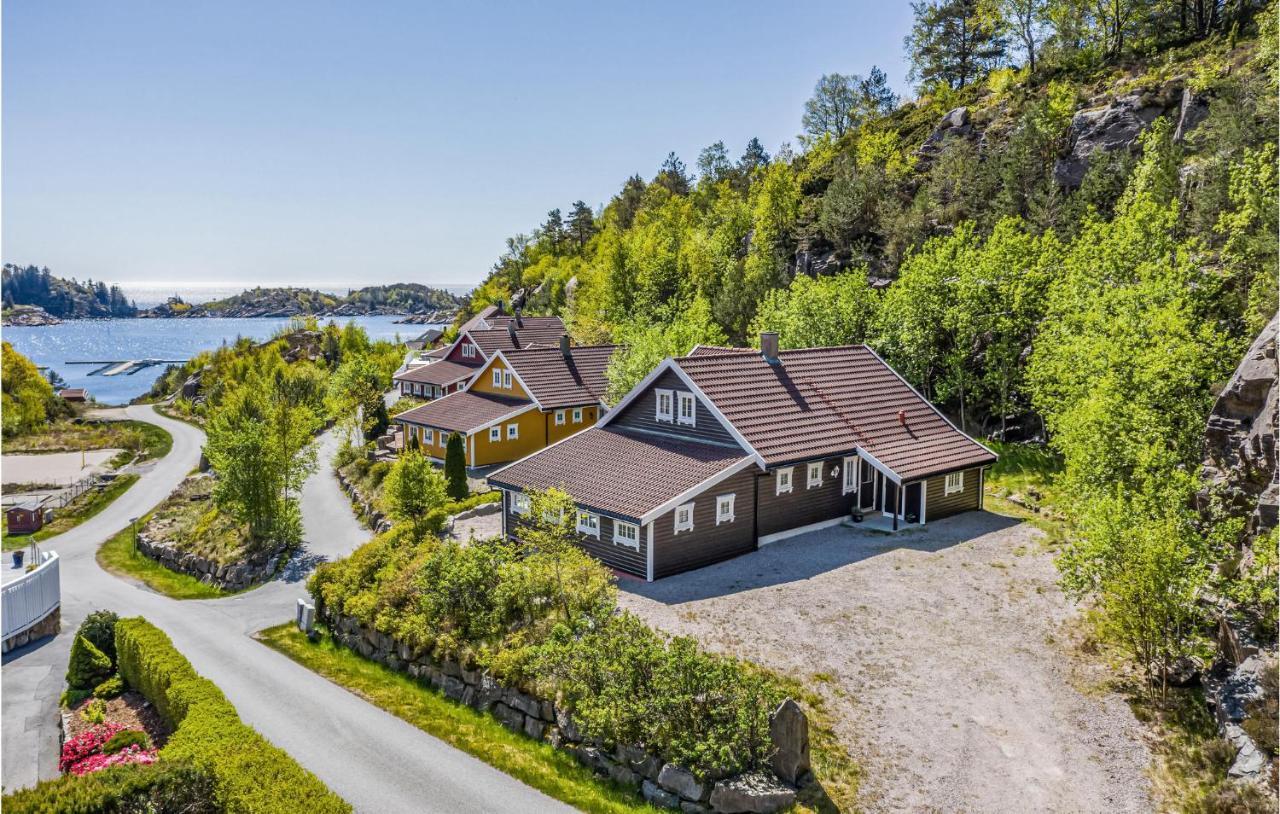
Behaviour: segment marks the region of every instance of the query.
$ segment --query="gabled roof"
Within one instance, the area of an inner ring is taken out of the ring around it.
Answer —
[[[491,485],[522,490],[561,489],[572,495],[577,504],[602,512],[644,522],[668,508],[667,504],[694,489],[752,465],[753,459],[741,450],[645,434],[633,434],[609,428],[591,427],[489,475],[488,480]]]
[[[672,361],[770,466],[862,450],[903,480],[994,462],[996,455],[958,429],[868,347],[860,345],[780,351],[777,364],[770,364],[756,349],[697,348],[692,355]]]
[[[606,370],[613,354],[618,346],[610,345],[593,346],[571,346],[568,359],[558,347],[499,351],[497,355],[507,364],[532,398],[545,410],[602,402],[607,388]]]
[[[458,333],[459,335],[470,330],[481,329],[485,329],[492,327],[488,321],[490,319],[501,314],[502,310],[500,305],[492,304],[485,307],[460,326]]]
[[[499,350],[513,350],[531,347],[549,347],[558,346],[559,338],[566,333],[563,323],[557,318],[541,318],[538,324],[530,324],[530,319],[524,319],[524,327],[515,329],[514,340],[508,327],[469,331],[459,337],[459,343],[465,335],[483,352],[486,358],[490,357]]]
[[[477,368],[473,365],[467,365],[446,361],[436,361],[426,364],[416,365],[401,373],[394,376],[395,381],[430,384],[445,386],[470,377],[475,373]]]
[[[394,420],[453,432],[470,433],[487,427],[499,421],[535,407],[532,403],[526,400],[461,390],[394,416]]]

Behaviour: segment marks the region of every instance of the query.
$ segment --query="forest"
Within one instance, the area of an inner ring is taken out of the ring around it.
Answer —
[[[137,316],[138,308],[126,298],[118,286],[91,280],[81,283],[74,279],[65,279],[53,276],[48,268],[31,265],[21,267],[14,264],[4,264],[0,288],[3,292],[3,308],[8,309],[16,305],[32,305],[40,307],[56,318],[117,317]]]
[[[771,155],[754,137],[735,160],[722,140],[703,149],[691,167],[671,152],[651,179],[636,173],[598,210],[581,201],[553,210],[532,233],[512,236],[465,312],[525,291],[529,310],[563,315],[576,341],[626,344],[611,370],[612,393],[623,394],[664,357],[686,353],[696,343],[754,344],[760,330],[777,330],[784,348],[867,342],[975,437],[1046,445],[1059,466],[1054,491],[1072,533],[1059,562],[1066,590],[1096,607],[1101,630],[1123,649],[1159,695],[1175,662],[1206,651],[1214,617],[1205,596],[1244,606],[1267,641],[1276,635],[1276,536],[1246,540],[1238,507],[1199,513],[1192,508],[1209,410],[1251,341],[1277,312],[1276,5],[1212,0],[1002,0],[933,0],[913,4],[915,23],[904,43],[917,96],[898,100],[881,70],[821,76],[799,117],[802,133]]]

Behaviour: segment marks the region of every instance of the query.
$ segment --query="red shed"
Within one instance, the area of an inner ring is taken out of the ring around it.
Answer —
[[[30,500],[10,507],[5,511],[7,531],[12,534],[23,534],[34,533],[42,528],[46,520],[47,511],[39,500]]]

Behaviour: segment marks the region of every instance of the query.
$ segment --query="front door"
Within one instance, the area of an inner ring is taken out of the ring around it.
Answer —
[[[921,482],[915,482],[905,486],[905,513],[904,520],[915,523],[922,522],[923,518],[920,516],[921,504],[921,492],[922,486]]]
[[[882,478],[882,487],[884,499],[881,508],[884,514],[891,515],[895,513],[898,507],[898,485],[887,478]]]
[[[859,507],[864,510],[872,509],[875,505],[877,472],[866,460],[860,460],[859,464],[861,468],[861,480],[859,492]]]

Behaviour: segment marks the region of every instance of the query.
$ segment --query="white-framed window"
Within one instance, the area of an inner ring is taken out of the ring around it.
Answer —
[[[502,387],[502,371],[498,368],[494,368],[492,371],[492,383],[494,387]]]
[[[822,472],[823,462],[815,462],[807,464],[807,488],[821,487],[823,481]]]
[[[468,342],[461,345],[461,355],[465,358],[474,358],[476,354],[476,349],[474,345]]]
[[[655,389],[656,403],[656,409],[655,420],[669,422],[674,421],[673,398],[673,394],[671,390],[665,389]]]
[[[564,425],[566,421],[566,410],[555,410],[555,424],[558,426]]]
[[[552,524],[559,524],[564,520],[563,509],[554,512],[549,509],[545,509],[542,514],[542,518],[544,522]]]
[[[573,423],[577,424],[582,422],[583,418],[583,412],[582,408],[574,408],[572,415],[572,419]]]
[[[946,474],[944,494],[949,495],[956,492],[960,492],[964,490],[964,471]]]
[[[506,433],[507,440],[514,440],[519,438],[519,425],[516,423],[507,424]]]
[[[583,534],[594,537],[598,539],[600,535],[600,519],[598,515],[580,510],[577,514],[577,531]]]
[[[435,441],[434,439],[435,433],[434,429],[427,428],[422,431],[421,441],[423,445],[434,445]]]
[[[736,494],[733,493],[725,495],[717,496],[716,525],[726,522],[733,522],[735,519],[735,500]]]
[[[842,494],[846,494],[858,491],[858,463],[859,459],[855,456],[843,458],[843,467]]]
[[[696,415],[695,398],[693,394],[688,392],[680,392],[678,395],[678,404],[677,423],[690,426],[696,426]]]
[[[693,530],[694,503],[690,502],[677,507],[674,513],[674,533]]]
[[[639,526],[635,524],[629,523],[622,521],[614,521],[613,525],[614,527],[613,542],[616,544],[639,550]]]
[[[511,389],[513,380],[512,374],[510,370],[504,370],[503,373],[502,386],[506,389]]]
[[[514,493],[512,496],[512,509],[513,513],[523,515],[528,515],[530,511],[531,505],[530,495],[523,493]]]
[[[501,440],[501,426],[492,426],[489,431],[489,440],[492,442],[497,442]]]
[[[792,492],[792,485],[793,467],[788,467],[776,470],[775,483],[775,494],[779,495]]]

